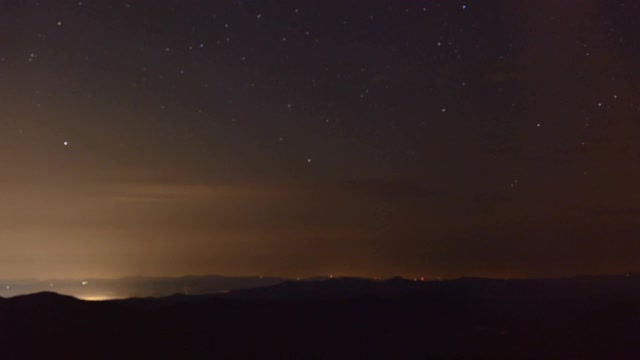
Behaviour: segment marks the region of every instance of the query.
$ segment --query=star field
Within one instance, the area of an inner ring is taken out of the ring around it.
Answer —
[[[0,4],[0,246],[0,273],[8,277],[50,276],[105,277],[133,275],[262,274],[293,277],[324,274],[421,277],[484,276],[539,276],[633,271],[640,267],[640,198],[639,45],[635,39],[640,5],[629,1],[367,1],[40,1],[13,1]]]

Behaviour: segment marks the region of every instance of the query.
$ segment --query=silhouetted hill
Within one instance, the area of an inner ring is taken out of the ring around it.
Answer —
[[[640,355],[640,275],[581,277],[563,279],[503,280],[469,278],[446,281],[425,282],[394,279],[381,281],[351,278],[309,281],[292,281],[265,287],[208,295],[188,296],[179,294],[159,299],[147,298],[99,302],[88,302],[50,293],[43,293],[0,300],[0,348],[5,358],[230,358],[420,358],[443,359],[638,359]]]
[[[80,301],[78,299],[68,295],[64,295],[53,292],[40,292],[34,294],[24,295],[20,295],[10,298],[10,303],[26,303],[30,305],[37,304],[52,304],[59,305],[63,303],[76,303]]]

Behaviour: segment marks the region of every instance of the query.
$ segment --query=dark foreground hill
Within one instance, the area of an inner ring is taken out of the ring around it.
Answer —
[[[400,279],[381,281],[353,279],[282,283],[270,287],[242,290],[217,295],[183,296],[99,302],[87,302],[51,293],[43,293],[0,300],[0,355],[2,359],[23,358],[105,359],[130,358],[358,358],[503,359],[640,359],[640,275],[620,276],[540,280],[505,280],[467,279],[433,282],[416,282]]]

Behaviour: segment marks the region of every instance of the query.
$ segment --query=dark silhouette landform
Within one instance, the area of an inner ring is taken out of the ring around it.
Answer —
[[[640,359],[640,273],[617,276],[588,276],[558,279],[506,280],[474,278],[440,281],[416,281],[399,278],[384,280],[348,278],[284,281],[265,286],[199,295],[176,294],[163,297],[146,297],[104,301],[85,301],[69,296],[46,292],[0,299],[0,348],[5,358],[117,359],[122,358],[358,358],[501,359]]]

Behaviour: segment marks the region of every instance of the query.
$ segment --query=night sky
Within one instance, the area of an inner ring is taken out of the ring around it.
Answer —
[[[203,274],[297,276],[327,275],[456,277],[461,276],[524,277],[611,273],[640,270],[640,24],[640,2],[626,0],[352,1],[173,0],[108,1],[4,0],[0,2],[0,277],[113,277],[133,275],[172,276]]]

